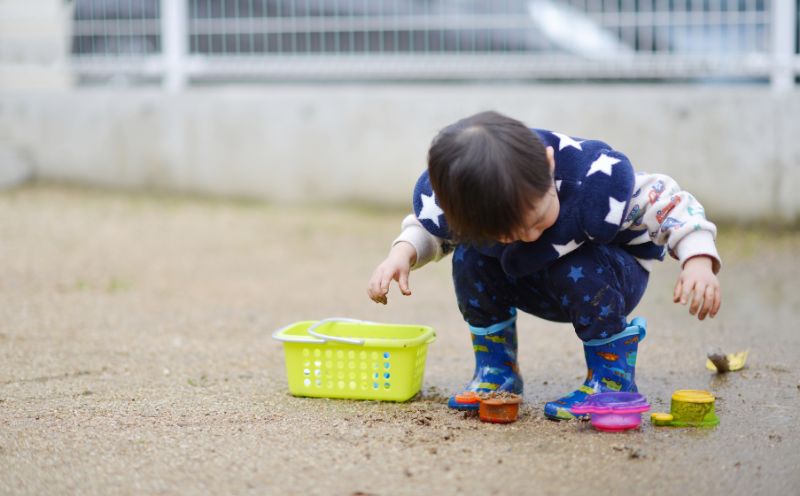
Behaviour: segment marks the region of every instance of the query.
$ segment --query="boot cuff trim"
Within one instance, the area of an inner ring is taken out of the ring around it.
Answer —
[[[635,319],[634,322],[629,325],[621,332],[608,338],[602,339],[596,339],[584,342],[584,346],[601,346],[620,339],[636,335],[639,335],[639,341],[643,340],[646,335],[646,328],[642,319]]]
[[[494,324],[488,327],[476,327],[468,323],[470,331],[473,334],[482,336],[499,332],[503,330],[511,325],[514,325],[517,317],[516,310],[515,308],[512,308],[512,317],[505,321]]]

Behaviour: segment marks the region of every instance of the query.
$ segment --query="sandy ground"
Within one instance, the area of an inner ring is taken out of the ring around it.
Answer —
[[[704,388],[715,392],[721,425],[713,430],[654,428],[646,421],[640,431],[617,434],[596,433],[586,422],[548,422],[541,413],[543,403],[575,388],[584,374],[581,346],[569,327],[522,317],[520,323],[520,356],[526,387],[522,419],[507,426],[485,424],[445,408],[445,398],[468,380],[473,369],[468,335],[453,300],[448,261],[412,274],[413,297],[398,297],[395,289],[387,307],[375,305],[365,295],[366,280],[397,230],[403,212],[368,212],[363,209],[290,209],[250,203],[118,194],[40,186],[0,194],[0,494],[378,494],[797,494],[800,489],[800,444],[796,428],[800,401],[800,349],[799,234],[783,233],[768,242],[763,234],[721,228],[723,308],[717,319],[700,323],[669,299],[678,264],[670,260],[656,268],[648,293],[636,313],[649,318],[649,336],[640,349],[637,382],[657,410],[667,410],[673,389]],[[405,404],[299,398],[288,395],[282,346],[270,338],[271,331],[293,321],[341,315],[381,321],[432,325],[439,336],[430,349],[422,394]],[[747,369],[721,378],[704,369],[705,353],[710,346],[752,350]]]

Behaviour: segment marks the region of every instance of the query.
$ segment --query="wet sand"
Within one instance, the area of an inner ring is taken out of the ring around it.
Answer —
[[[489,425],[445,408],[446,397],[469,380],[473,365],[468,334],[455,305],[447,260],[411,274],[412,297],[401,297],[395,287],[385,308],[367,300],[365,284],[399,227],[403,213],[350,208],[279,208],[257,203],[109,193],[39,185],[0,194],[0,494],[186,494],[209,493],[376,495],[401,494],[796,494],[800,487],[800,446],[796,426],[800,404],[800,291],[800,235],[721,229],[723,304],[719,317],[701,323],[670,301],[678,264],[669,259],[655,269],[648,292],[635,313],[649,319],[648,336],[640,348],[637,382],[657,411],[668,411],[671,392],[689,387],[714,391],[721,425],[713,430],[654,428],[646,420],[641,430],[618,434],[598,433],[585,422],[550,422],[542,416],[543,403],[577,387],[585,372],[580,344],[569,326],[520,317],[520,363],[526,383],[521,419],[512,425]],[[423,389],[418,398],[404,404],[300,398],[288,395],[282,346],[270,338],[271,331],[292,321],[343,315],[386,322],[430,324],[439,336],[430,348]],[[705,352],[715,345],[729,352],[751,349],[747,369],[718,377],[705,369]]]

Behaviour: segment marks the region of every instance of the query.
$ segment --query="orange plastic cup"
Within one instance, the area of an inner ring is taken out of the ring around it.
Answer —
[[[481,421],[493,423],[510,423],[514,422],[518,419],[519,407],[521,400],[520,396],[515,395],[510,397],[493,397],[481,400],[479,410],[479,416]]]

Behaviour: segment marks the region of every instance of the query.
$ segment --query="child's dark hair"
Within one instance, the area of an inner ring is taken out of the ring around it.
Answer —
[[[463,119],[441,130],[434,139],[428,154],[428,170],[431,183],[439,204],[445,213],[451,232],[456,240],[478,243],[493,242],[502,237],[510,235],[522,227],[525,211],[546,194],[552,186],[552,177],[545,148],[534,132],[518,121],[495,112],[484,112]]]

